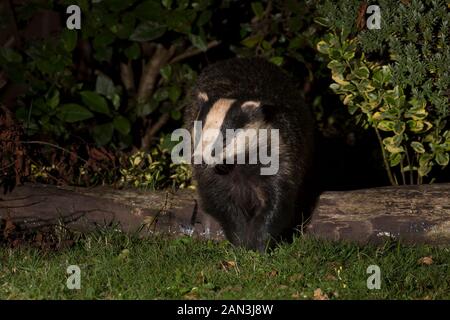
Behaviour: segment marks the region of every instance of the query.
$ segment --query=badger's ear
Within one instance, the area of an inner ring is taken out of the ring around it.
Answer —
[[[208,102],[209,98],[206,92],[200,92],[202,91],[198,92],[197,97],[201,102]]]
[[[252,111],[257,109],[261,106],[261,102],[257,101],[245,101],[241,106],[241,108],[245,111]]]

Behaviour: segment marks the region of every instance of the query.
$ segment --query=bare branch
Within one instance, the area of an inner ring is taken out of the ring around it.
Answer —
[[[134,74],[130,60],[129,59],[127,64],[123,63],[120,64],[120,71],[121,79],[125,87],[128,92],[135,92]]]
[[[196,48],[192,47],[188,49],[185,52],[178,55],[171,59],[169,63],[172,64],[188,58],[194,56],[203,52],[206,52]],[[208,50],[219,45],[222,42],[215,40],[207,44],[207,50]]]
[[[156,49],[154,53],[147,64],[144,66],[142,75],[140,80],[138,92],[137,96],[137,100],[139,103],[143,103],[147,101],[152,94],[155,86],[156,80],[159,74],[160,68],[168,62],[175,52],[176,47],[173,44],[169,49],[165,49],[162,45],[157,45]]]
[[[148,150],[151,144],[153,138],[160,129],[167,123],[170,118],[170,117],[169,113],[164,113],[159,117],[158,121],[147,130],[141,141],[141,149],[144,150]]]

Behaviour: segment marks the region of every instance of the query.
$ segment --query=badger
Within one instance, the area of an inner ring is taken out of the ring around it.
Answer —
[[[222,144],[223,148],[209,148],[207,152],[209,157],[217,158],[217,153],[226,154],[221,161],[198,162],[193,164],[193,177],[196,182],[201,207],[208,214],[215,218],[220,224],[227,238],[232,244],[254,250],[263,252],[272,247],[281,240],[289,240],[308,215],[313,201],[313,187],[312,180],[314,148],[314,124],[311,110],[305,105],[302,92],[291,78],[277,66],[262,58],[235,58],[213,64],[205,68],[201,73],[191,92],[191,101],[185,113],[185,124],[191,132],[193,137],[198,135],[196,131],[203,130],[201,138],[191,142],[195,146],[208,144],[213,145]],[[249,162],[250,154],[258,154],[258,149],[270,149],[272,159],[276,159],[278,164],[270,175],[261,171],[271,165],[257,161]],[[260,139],[262,130],[278,132],[277,142],[270,133],[264,135],[266,139]],[[243,163],[229,160],[234,160],[244,152],[247,161]],[[256,131],[256,135],[246,135],[250,129]],[[231,141],[224,141],[226,137],[231,137]],[[226,135],[231,130],[235,135]]]

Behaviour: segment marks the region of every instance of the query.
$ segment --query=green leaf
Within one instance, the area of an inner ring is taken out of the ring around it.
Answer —
[[[255,35],[257,36],[252,36],[248,37],[241,41],[241,44],[245,46],[245,47],[252,48],[254,47],[263,40],[263,36],[261,35]]]
[[[432,168],[433,162],[431,161],[433,157],[431,154],[425,153],[419,157],[419,165],[418,172],[419,176],[425,176],[430,172]]]
[[[261,18],[262,17],[264,13],[264,9],[261,3],[259,2],[252,2],[251,5],[252,10],[255,15],[257,18]]]
[[[105,47],[109,45],[114,42],[115,38],[115,35],[108,31],[109,32],[103,32],[95,36],[93,43],[95,48],[99,49],[100,48]]]
[[[417,141],[412,141],[411,144],[411,146],[415,152],[420,153],[420,154],[425,153],[425,149],[422,143],[421,143]]]
[[[273,57],[270,59],[270,63],[271,62],[276,65],[279,66],[281,66],[283,62],[284,58],[283,60],[283,57]]]
[[[178,110],[175,110],[171,111],[171,116],[173,119],[178,121],[179,120],[180,120],[182,115],[180,111]]]
[[[386,150],[391,153],[396,154],[394,153],[399,153],[404,151],[403,147],[398,145],[398,141],[394,141],[394,137],[388,137],[382,140]]]
[[[330,47],[328,43],[323,40],[322,40],[318,42],[316,46],[318,51],[321,53],[326,54],[330,53],[329,52]]]
[[[96,143],[100,146],[106,145],[107,143],[111,141],[113,133],[114,128],[112,123],[105,123],[107,124],[98,125],[94,127],[93,132],[93,137]]]
[[[115,117],[113,121],[114,128],[121,133],[121,134],[126,135],[130,132],[131,127],[130,123],[128,119],[120,115],[119,115]]]
[[[108,77],[103,74],[99,74],[96,80],[96,87],[95,91],[98,93],[103,95],[111,99],[116,92],[116,90],[113,81]]]
[[[208,48],[207,49],[207,44],[205,40],[202,36],[191,34],[189,34],[189,38],[192,43],[194,46],[202,51],[206,51]]]
[[[354,97],[354,95],[353,94],[349,94],[345,96],[343,100],[343,104],[345,105],[349,105],[352,101]]]
[[[170,100],[174,103],[178,100],[181,95],[181,89],[179,87],[175,86],[171,86],[170,88],[169,86],[168,96]]]
[[[119,94],[115,93],[112,97],[108,97],[112,103],[114,107],[115,110],[118,110],[120,106],[120,98]]]
[[[189,6],[189,2],[191,1],[187,0],[179,0],[177,1],[178,5],[178,9],[182,10],[187,8]]]
[[[162,0],[162,3],[165,8],[170,9],[172,5],[173,0],[172,2],[172,0]]]
[[[338,50],[334,48],[330,48],[328,53],[330,58],[334,60],[341,60],[341,54],[340,50]]]
[[[338,91],[339,90],[341,86],[340,85],[336,83],[331,83],[329,87],[334,91]]]
[[[129,40],[141,42],[151,41],[156,39],[162,36],[166,32],[167,28],[165,25],[162,25],[154,21],[145,21],[138,25],[137,27],[131,35]]]
[[[394,133],[398,134],[396,135],[402,135],[406,128],[406,124],[404,122],[400,121],[396,121],[393,129]]]
[[[77,44],[77,40],[78,36],[77,35],[77,31],[75,30],[64,29],[62,33],[62,43],[63,41],[64,49],[69,52],[70,52],[74,50]]]
[[[370,72],[368,68],[364,66],[361,67],[359,67],[356,71],[355,69],[354,73],[356,77],[361,79],[365,79],[369,77]]]
[[[355,54],[355,52],[353,51],[347,51],[343,54],[343,58],[348,61],[354,58]]]
[[[66,104],[62,105],[58,111],[57,117],[63,121],[71,123],[81,121],[92,118],[95,115],[92,113],[86,108],[80,105],[72,103],[68,104]]]
[[[166,87],[160,87],[153,95],[153,99],[154,99],[159,102],[163,101],[167,99],[168,99],[169,95],[168,88]]]
[[[50,99],[47,100],[47,104],[51,109],[55,109],[59,104],[60,100],[60,94],[58,90],[56,88],[53,92],[53,94]]]
[[[110,112],[106,99],[97,93],[93,91],[84,91],[80,93],[82,100],[89,108],[91,110],[95,112],[110,115]]]
[[[141,52],[140,47],[137,43],[134,43],[126,49],[125,48],[124,52],[128,59],[133,60],[138,59],[140,55]]]
[[[165,20],[165,10],[158,1],[144,1],[139,5],[138,5],[134,11],[134,14],[139,18],[144,21],[154,21],[161,22]]]
[[[372,77],[375,84],[379,86],[380,87],[384,84],[389,82],[391,78],[391,74],[390,70],[388,66],[383,66],[382,68],[374,72],[373,77]]]
[[[425,166],[432,160],[433,156],[431,154],[426,153],[422,154],[419,158],[419,165],[421,166]]]
[[[168,64],[164,66],[160,69],[161,76],[165,79],[163,80],[169,81],[171,77],[172,73],[172,66],[169,64]]]
[[[430,128],[431,130],[432,125],[431,123],[426,121],[422,121],[408,120],[407,123],[408,128],[413,132],[418,133],[428,131]]]
[[[386,120],[382,120],[377,124],[377,128],[384,131],[393,131],[394,129],[395,123],[394,121]]]
[[[408,109],[405,113],[405,117],[414,119],[415,120],[422,120],[426,118],[428,114],[428,113],[425,108],[425,106],[415,106],[413,107]]]
[[[151,113],[156,110],[158,106],[158,102],[156,100],[152,99],[148,102],[143,104],[142,103],[137,105],[136,112],[138,116],[145,116]]]
[[[325,27],[329,27],[330,24],[329,23],[328,19],[323,17],[318,17],[314,19],[314,23],[315,22],[320,25]]]
[[[447,166],[449,162],[450,158],[448,153],[441,152],[437,152],[439,153],[436,153],[436,158],[435,156],[436,163],[437,163],[442,166]]]
[[[390,167],[394,167],[398,165],[401,161],[403,156],[401,153],[390,154]]]
[[[1,56],[7,61],[5,62],[16,63],[20,63],[22,60],[22,56],[18,53],[13,50],[14,49],[4,47],[0,47],[0,56]]]
[[[198,18],[197,22],[197,26],[201,27],[211,20],[212,13],[211,10],[203,10]]]

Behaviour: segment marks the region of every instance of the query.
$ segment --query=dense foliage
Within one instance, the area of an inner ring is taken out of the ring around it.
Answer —
[[[421,182],[423,177],[434,178],[433,165],[447,166],[450,135],[447,122],[449,46],[448,9],[443,1],[403,1],[399,4],[381,0],[383,24],[380,30],[357,29],[366,15],[361,10],[362,1],[308,1],[160,0],[47,0],[20,2],[0,7],[0,15],[5,18],[0,26],[10,37],[0,38],[4,43],[0,50],[0,94],[2,98],[0,120],[2,156],[2,180],[14,174],[16,183],[24,180],[87,185],[106,183],[150,187],[189,186],[190,175],[187,166],[175,166],[170,163],[170,131],[182,125],[183,108],[189,101],[189,90],[203,66],[215,61],[235,56],[263,56],[295,76],[302,85],[308,103],[314,108],[320,139],[328,153],[321,157],[325,163],[324,176],[335,176],[341,185],[349,171],[340,170],[341,166],[374,172],[384,164],[399,170],[402,181],[392,169],[388,170],[391,184]],[[78,3],[82,12],[81,30],[69,30],[65,27],[67,6]],[[354,119],[375,130],[382,143],[382,149],[374,149],[375,137],[354,126]],[[323,89],[334,81],[331,87],[349,108],[351,118],[330,91]],[[342,146],[353,152],[346,159]],[[342,158],[329,157],[339,152]],[[326,66],[332,69],[331,77]]]
[[[333,83],[331,87],[333,91],[340,95],[350,114],[369,128],[373,128],[380,140],[387,171],[392,184],[422,182],[424,177],[433,178],[431,171],[434,166],[445,167],[449,164],[450,138],[449,108],[450,68],[450,14],[445,1],[405,1],[401,4],[390,1],[377,1],[381,9],[382,24],[380,29],[358,31],[354,22],[359,10],[365,11],[367,4],[361,6],[359,1],[341,1],[338,6],[329,1],[321,8],[323,13],[332,13],[316,20],[329,28],[331,32],[317,45],[319,51],[327,55],[331,60],[328,65],[332,72]]]

